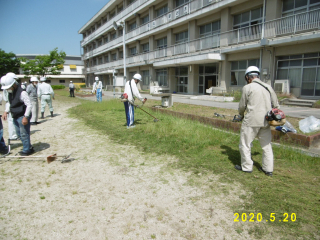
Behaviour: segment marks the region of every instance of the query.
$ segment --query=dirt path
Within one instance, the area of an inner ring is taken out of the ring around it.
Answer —
[[[237,195],[244,194],[239,187],[233,187],[217,182],[218,177],[211,174],[206,176],[198,176],[197,180],[203,183],[192,186],[187,182],[191,180],[190,174],[169,168],[167,163],[178,160],[168,155],[155,156],[141,152],[133,147],[116,143],[90,129],[75,119],[68,118],[66,111],[72,104],[67,106],[61,101],[55,101],[54,105],[57,116],[53,118],[47,117],[43,123],[32,128],[32,142],[38,155],[46,156],[55,153],[62,155],[71,153],[75,160],[69,163],[63,163],[55,161],[48,165],[45,161],[8,161],[0,163],[0,239],[188,239],[253,239],[248,234],[248,224],[237,225],[233,223],[233,213],[226,205],[231,201],[240,201]],[[214,183],[219,189],[226,188],[231,194],[210,194],[211,189],[206,186],[207,182]],[[17,142],[13,146],[13,155],[22,149],[22,145]],[[4,122],[5,138],[7,140],[7,123]]]

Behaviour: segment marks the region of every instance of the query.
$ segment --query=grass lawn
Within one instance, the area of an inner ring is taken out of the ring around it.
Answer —
[[[239,135],[213,129],[200,123],[152,112],[148,109],[144,109],[157,117],[161,121],[154,123],[152,118],[138,109],[135,110],[135,128],[127,130],[125,124],[125,113],[123,104],[118,100],[104,101],[102,103],[80,100],[81,104],[69,110],[70,115],[85,122],[88,126],[99,130],[101,134],[106,134],[115,141],[136,146],[143,152],[174,155],[180,160],[169,167],[179,168],[192,173],[197,177],[199,173],[203,175],[218,174],[220,182],[229,184],[240,183],[248,194],[239,197],[245,200],[245,205],[234,201],[231,206],[235,213],[240,213],[239,221],[241,221],[241,214],[246,212],[248,219],[254,214],[254,221],[257,222],[257,215],[262,216],[262,221],[257,224],[252,224],[251,232],[254,236],[263,238],[264,233],[270,231],[278,233],[277,238],[284,239],[296,239],[300,237],[307,239],[319,238],[320,234],[320,158],[306,156],[289,148],[273,146],[275,168],[273,177],[268,177],[257,171],[261,164],[262,151],[258,142],[254,141],[252,151],[252,158],[255,164],[253,174],[247,174],[235,170],[234,165],[240,163],[240,154],[238,149]],[[201,114],[201,110],[197,113],[191,104],[184,106],[180,106],[184,111],[191,110],[195,114]],[[212,108],[211,115],[216,110]],[[179,105],[175,103],[175,109]],[[212,189],[213,193],[218,190]],[[226,194],[229,192],[220,192]]]

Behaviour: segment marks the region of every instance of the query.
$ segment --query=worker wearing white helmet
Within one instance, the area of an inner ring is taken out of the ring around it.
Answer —
[[[70,97],[75,97],[74,94],[75,86],[72,81],[70,81],[69,86]]]
[[[13,123],[13,119],[11,114],[9,111],[8,116],[8,129],[9,139],[12,140],[16,140],[18,138],[15,127]],[[6,103],[7,105],[9,101],[7,89],[6,91],[4,88],[3,93],[3,99]],[[3,76],[1,79],[1,82],[3,82],[5,77],[7,76]]]
[[[8,101],[6,105],[6,109],[3,115],[3,120],[7,120],[9,111],[11,113],[13,118],[13,122],[18,136],[21,140],[23,145],[23,149],[19,154],[23,156],[27,156],[35,152],[31,144],[30,137],[30,123],[31,111],[32,105],[29,97],[27,92],[23,90],[16,80],[19,78],[13,73],[8,73],[3,81],[1,81],[2,89],[7,90],[8,94]]]
[[[30,124],[33,125],[40,124],[40,122],[38,122],[38,120],[39,106],[37,93],[38,89],[38,83],[39,81],[37,77],[31,77],[30,82],[31,80],[31,84],[28,85],[26,89],[27,94],[28,93],[30,100],[32,104],[32,116],[30,120]]]
[[[142,79],[141,75],[137,73],[133,77],[133,79],[126,82],[125,87],[124,94],[127,94],[128,98],[128,101],[124,102],[125,109],[126,115],[127,124],[127,128],[130,128],[135,127],[134,122],[134,97],[136,97],[144,103],[145,103],[146,99],[145,97],[145,99],[141,96],[137,87],[137,85]]]
[[[95,81],[93,85],[92,93],[96,93],[97,102],[101,102],[102,100],[102,90],[103,86],[101,81],[99,81],[99,77],[95,77]]]
[[[54,92],[50,84],[46,83],[46,77],[41,77],[40,79],[41,83],[38,87],[38,91],[37,93],[38,97],[41,101],[41,119],[44,119],[45,106],[48,104],[49,109],[51,114],[51,117],[53,117],[53,113],[52,98],[54,101]]]
[[[4,154],[8,153],[8,148],[5,143],[3,136],[3,126],[1,118],[0,119],[0,154]],[[0,104],[2,104],[2,95],[0,92]],[[1,82],[4,81],[5,77],[4,75],[2,78],[1,76]]]
[[[239,113],[243,119],[240,135],[240,141],[239,148],[241,156],[241,165],[235,165],[235,169],[250,173],[253,171],[253,162],[251,158],[251,144],[256,137],[258,137],[263,152],[262,157],[262,167],[258,169],[263,172],[268,176],[272,176],[273,172],[273,153],[271,143],[271,129],[265,117],[266,113],[273,108],[279,108],[279,104],[275,93],[271,86],[263,82],[259,78],[260,72],[258,68],[254,66],[247,67],[245,74],[245,80],[249,83],[242,88],[242,95],[239,104]],[[246,115],[243,114],[247,111]]]

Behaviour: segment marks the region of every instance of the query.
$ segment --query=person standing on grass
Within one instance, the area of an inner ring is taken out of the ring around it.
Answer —
[[[96,92],[96,94],[97,102],[101,102],[102,100],[102,87],[103,89],[102,83],[103,82],[99,81],[99,77],[95,77],[95,81],[93,85],[92,93]]]
[[[50,84],[48,84],[44,81],[46,81],[46,77],[41,77],[40,80],[42,83],[38,86],[38,90],[37,94],[41,101],[41,119],[44,119],[44,113],[46,104],[48,104],[49,109],[51,114],[51,117],[53,117],[53,110],[54,110],[52,106],[52,98],[54,101],[54,92]]]
[[[31,77],[30,82],[31,80],[31,84],[28,85],[26,91],[28,94],[32,104],[32,116],[30,120],[30,124],[33,125],[41,124],[38,121],[38,117],[39,107],[37,94],[38,88],[37,90],[38,83],[39,81],[37,77]]]
[[[75,97],[74,94],[75,85],[74,85],[72,81],[70,81],[69,87],[70,97]]]
[[[16,80],[18,77],[13,73],[7,73],[6,77],[5,77],[4,81],[1,81],[2,88],[0,89],[7,90],[8,94],[8,98],[9,100],[6,104],[6,109],[2,117],[3,119],[7,121],[8,113],[11,112],[18,137],[21,139],[23,146],[23,151],[19,152],[21,156],[27,156],[33,154],[34,150],[31,144],[30,137],[30,120],[32,105],[29,97],[27,92],[23,90]]]
[[[1,118],[0,119],[0,154],[5,154],[9,152],[8,148],[5,143],[3,136],[3,126]],[[2,95],[0,92],[0,103],[2,106]],[[4,75],[2,78],[1,76],[1,82],[4,81],[5,77]]]
[[[134,97],[136,97],[140,99],[143,103],[145,103],[147,99],[144,99],[140,94],[136,84],[138,84],[141,80],[141,75],[137,73],[137,74],[134,75],[132,80],[126,82],[125,87],[124,94],[127,94],[128,98],[128,101],[124,102],[126,116],[127,124],[127,128],[132,128],[136,126],[134,124],[133,126],[134,120]]]
[[[258,68],[254,66],[251,66],[246,69],[245,76],[247,83],[243,88],[238,110],[240,115],[243,120],[241,128],[239,148],[241,156],[241,165],[235,165],[235,169],[248,173],[251,173],[253,169],[253,162],[251,158],[251,144],[257,135],[263,152],[262,157],[262,167],[258,168],[268,176],[272,176],[274,160],[271,142],[272,135],[271,134],[271,130],[268,122],[264,116],[273,108],[279,108],[279,105],[276,94],[270,85],[263,82],[259,79],[260,72]],[[246,115],[243,114],[247,111]]]

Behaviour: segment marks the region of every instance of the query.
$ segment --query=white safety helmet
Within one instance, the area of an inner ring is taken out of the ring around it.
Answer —
[[[30,81],[32,82],[39,81],[37,77],[31,77]]]
[[[72,81],[69,82],[72,83]]]
[[[4,77],[6,78],[2,77],[1,80],[1,85],[2,85],[1,89],[5,90],[11,88],[13,84],[17,83],[16,80],[17,79],[19,78],[13,73],[9,73]]]
[[[46,77],[42,77],[41,76],[40,81],[46,81]]]
[[[0,84],[4,81],[5,81],[6,76],[5,75],[1,77]]]
[[[246,76],[251,75],[255,75],[259,76],[260,75],[260,71],[258,67],[254,66],[249,66],[246,70],[245,74],[245,78],[246,80]]]
[[[133,80],[134,79],[141,81],[142,79],[141,75],[137,73],[133,76]]]
[[[99,77],[95,77],[95,81],[99,81]]]

